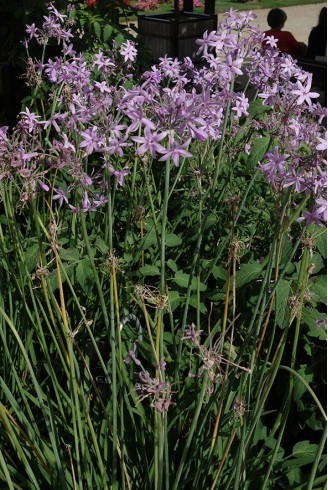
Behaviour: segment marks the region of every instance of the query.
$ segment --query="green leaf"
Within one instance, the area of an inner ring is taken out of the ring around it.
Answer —
[[[325,260],[327,257],[327,231],[326,227],[320,227],[322,228],[317,227],[318,230],[316,236],[315,241],[317,249]]]
[[[177,271],[173,279],[173,281],[181,287],[183,288],[187,288],[188,286],[189,278],[189,274],[184,273],[180,271]],[[192,279],[191,286],[191,290],[197,290],[198,287],[197,282],[197,278],[193,277]],[[201,282],[200,282],[199,286],[199,290],[204,292],[207,288],[205,284]]]
[[[284,267],[285,266],[288,259],[290,258],[292,250],[292,245],[291,243],[286,236],[287,235],[284,235],[281,248],[280,257],[280,267]]]
[[[105,255],[106,254],[109,252],[109,248],[107,244],[105,242],[101,237],[97,237],[95,243],[96,248],[103,254]]]
[[[249,119],[253,119],[258,116],[270,110],[270,106],[266,105],[263,105],[262,101],[257,99],[250,102],[248,111],[249,115],[248,117]]]
[[[280,280],[276,290],[276,296],[274,306],[275,314],[277,323],[279,327],[283,328],[286,324],[288,320],[289,315],[288,300],[290,293],[290,283],[284,280]]]
[[[313,281],[311,284],[310,291],[313,295],[313,299],[315,303],[320,302],[324,304],[327,304],[327,280],[326,276],[322,276],[313,277]]]
[[[227,270],[221,266],[214,266],[211,271],[214,278],[216,279],[220,279],[224,281],[228,280],[227,279]]]
[[[170,258],[167,262],[167,266],[174,272],[177,272],[178,268],[176,262],[171,259]]]
[[[178,291],[172,290],[173,291],[169,291],[168,296],[169,296],[169,300],[170,308],[172,312],[178,307],[181,302],[183,298],[180,296]]]
[[[95,21],[94,23],[93,21],[93,28],[96,35],[99,40],[101,40],[101,28],[99,22]]]
[[[208,313],[207,312],[207,309],[205,305],[204,305],[201,301],[199,305],[198,303],[198,299],[196,294],[195,294],[190,297],[190,305],[197,310],[199,307],[199,311],[204,314]]]
[[[259,277],[262,271],[262,265],[257,262],[254,262],[246,264],[242,264],[239,271],[237,271],[236,278],[236,287],[238,288],[245,285],[249,283],[253,280]]]
[[[302,319],[303,323],[307,328],[307,334],[311,337],[316,337],[321,340],[326,340],[326,330],[324,326],[326,319],[326,313],[319,312],[316,308],[304,307],[302,313]],[[323,326],[321,324],[316,322],[323,322]]]
[[[103,30],[103,38],[104,42],[107,42],[111,36],[113,32],[113,27],[111,25],[107,24]]]
[[[293,448],[293,456],[297,458],[299,457],[308,456],[315,456],[317,452],[318,448],[316,444],[311,444],[309,440],[305,440],[295,444]]]
[[[71,262],[78,262],[79,260],[79,251],[75,248],[71,248],[73,249],[60,249],[59,255],[60,255],[61,260]]]
[[[142,276],[158,276],[160,275],[160,271],[158,267],[153,265],[146,265],[139,268],[139,271]]]
[[[50,288],[51,286],[52,291],[54,291],[59,288],[58,287],[59,283],[58,278],[57,268],[50,273],[49,278]],[[63,268],[64,266],[67,275],[69,276],[73,273],[74,269],[74,265],[73,264],[63,263]],[[61,279],[62,283],[65,283],[66,279],[64,274],[62,272],[61,275]]]
[[[178,235],[174,234],[166,234],[165,241],[166,246],[169,247],[175,247],[181,245],[182,241],[182,240]]]
[[[39,249],[39,246],[36,242],[35,244],[29,247],[24,253],[25,261],[28,271],[31,272],[36,269]]]
[[[307,390],[306,386],[302,382],[301,380],[296,377],[294,379],[294,390],[293,397],[295,401],[298,401]],[[308,384],[311,385],[314,376],[312,371],[310,367],[304,364],[302,364],[297,371]]]
[[[207,219],[206,222],[204,230],[211,227],[217,225],[218,219],[218,217],[216,215],[212,214],[210,214]]]
[[[156,234],[154,229],[152,229],[144,238],[141,242],[141,244],[140,246],[142,250],[145,250],[149,248],[153,245],[157,243],[157,241]]]
[[[247,170],[253,170],[262,161],[263,157],[267,152],[269,148],[270,138],[269,136],[265,136],[256,140],[254,144],[252,146],[251,151],[248,158],[246,166]]]
[[[314,267],[313,270],[311,267],[311,274],[315,274],[319,272],[324,266],[324,263],[321,254],[317,253],[315,253],[312,257],[310,261],[310,268],[313,263]]]
[[[88,257],[86,257],[77,265],[76,270],[76,278],[78,282],[86,293],[90,293],[92,289],[94,282],[94,278],[93,271],[91,267],[90,261]]]

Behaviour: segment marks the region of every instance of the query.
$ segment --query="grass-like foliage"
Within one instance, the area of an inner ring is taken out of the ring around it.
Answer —
[[[42,28],[28,26],[26,46],[37,42],[45,47],[54,37],[62,48],[61,56],[28,61],[26,81],[32,89],[14,129],[0,129],[0,288],[0,442],[0,487],[11,489],[132,489],[139,490],[228,489],[320,489],[325,485],[325,411],[323,406],[325,353],[325,290],[324,262],[326,258],[325,203],[325,133],[322,122],[327,114],[311,91],[311,76],[298,68],[292,59],[277,52],[274,42],[249,25],[252,13],[227,12],[217,32],[206,33],[198,43],[206,64],[197,70],[188,58],[183,62],[166,58],[141,76],[135,73],[137,50],[132,40],[113,45],[112,50],[76,54],[68,20],[51,5]]]

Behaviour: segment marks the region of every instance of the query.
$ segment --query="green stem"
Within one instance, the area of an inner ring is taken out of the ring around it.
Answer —
[[[191,287],[194,271],[197,264],[203,238],[204,232],[211,209],[215,191],[217,186],[219,174],[221,167],[224,142],[224,139],[230,114],[230,101],[227,104],[219,147],[216,165],[213,176],[212,184],[203,198],[203,202],[208,203],[203,217],[199,233],[191,267],[185,301],[185,305],[181,324],[182,326],[182,332],[186,328],[187,318],[191,293]],[[178,353],[176,361],[174,378],[177,383],[178,380],[178,366],[179,368],[182,353],[183,335],[181,335],[179,340]]]
[[[323,450],[326,444],[327,434],[327,425],[325,425],[320,442],[318,448],[314,462],[312,466],[311,471],[309,478],[308,484],[306,488],[306,490],[312,490],[315,484],[315,477],[320,461]]]
[[[179,483],[184,467],[185,462],[188,454],[197,424],[202,406],[206,392],[208,378],[208,374],[205,372],[203,379],[202,389],[198,398],[198,401],[194,415],[190,428],[188,436],[182,455],[181,460],[179,465],[174,483],[171,490],[178,490]]]
[[[289,372],[302,382],[314,400],[320,411],[325,420],[326,422],[327,420],[327,415],[323,407],[318,398],[310,386],[306,381],[298,372],[293,369],[289,367],[284,365],[279,365],[279,369],[285,370]]]

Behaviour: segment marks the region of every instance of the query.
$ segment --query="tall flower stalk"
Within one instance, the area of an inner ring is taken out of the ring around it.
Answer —
[[[138,55],[135,41],[117,38],[111,49],[77,53],[70,14],[60,12],[51,2],[43,26],[28,25],[26,45],[56,41],[59,47],[55,58],[29,59],[27,79],[33,98],[25,101],[14,128],[0,128],[0,268],[4,279],[0,285],[0,381],[2,396],[0,406],[0,478],[11,488],[132,488],[143,490],[202,488],[258,488],[282,486],[293,489],[322,481],[324,469],[325,415],[321,398],[325,311],[326,152],[325,127],[326,109],[319,104],[308,75],[289,57],[278,52],[273,39],[268,39],[251,25],[253,13],[226,12],[217,32],[206,32],[197,44],[205,65],[198,69],[187,57],[183,62],[165,57],[142,74],[135,69]]]

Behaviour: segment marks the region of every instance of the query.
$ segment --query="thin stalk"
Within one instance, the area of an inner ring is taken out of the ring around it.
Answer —
[[[171,162],[167,159],[165,169],[165,181],[162,212],[161,235],[161,242],[160,255],[161,265],[160,288],[160,293],[165,296],[166,290],[166,237],[167,215],[169,195],[170,173],[170,168]],[[164,422],[162,414],[158,413],[155,413],[155,428],[157,432],[157,436],[155,439],[155,453],[157,456],[157,460],[155,460],[155,486],[156,490],[161,490],[163,478],[163,454],[164,450],[163,435],[164,429],[163,422]],[[163,357],[163,335],[164,331],[163,318],[163,310],[159,310],[156,333],[156,356],[160,361]],[[165,373],[164,369],[157,365],[157,372],[161,371],[161,378],[164,383],[165,380]]]
[[[164,419],[164,461],[165,481],[165,490],[170,490],[169,485],[170,467],[169,458],[169,454],[168,433],[168,427],[167,412],[163,413]]]
[[[105,325],[108,330],[110,324],[108,315],[107,308],[104,297],[100,282],[97,268],[96,268],[90,243],[87,230],[86,223],[85,214],[83,210],[80,213],[81,222],[82,234],[87,251],[88,256],[93,273],[96,286],[98,294]]]
[[[125,235],[125,247],[127,244],[128,234],[130,230],[131,226],[132,206],[133,208],[134,200],[135,186],[136,182],[137,170],[137,165],[139,160],[140,162],[140,159],[136,151],[135,153],[133,166],[132,177],[131,188],[130,193],[129,206],[128,213],[128,217]],[[142,125],[140,124],[138,132],[138,137],[141,137]]]
[[[290,409],[291,405],[291,400],[292,388],[290,385],[288,389],[287,399],[287,403],[284,408],[282,415],[282,419],[280,423],[280,428],[279,433],[276,440],[274,449],[271,455],[268,467],[262,484],[262,488],[266,488],[272,469],[276,460],[276,457],[280,447],[281,442],[285,429]]]
[[[112,460],[112,487],[114,490],[118,490],[117,461],[117,452],[116,447],[118,443],[118,421],[117,378],[116,344],[115,329],[115,315],[114,292],[114,279],[112,274],[110,277],[110,322],[107,326],[107,331],[110,330],[110,339],[112,359],[112,397],[113,423],[113,437]],[[114,247],[113,242],[113,227],[112,204],[112,199],[111,192],[109,192],[108,199],[108,241],[111,255],[113,255],[113,251]],[[109,178],[109,189],[111,189],[110,182]]]
[[[3,456],[3,452],[1,450],[0,452],[0,465],[3,471],[5,478],[6,483],[8,486],[8,490],[14,490],[14,488],[12,480],[6,463]]]
[[[276,295],[273,293],[271,298],[266,316],[262,330],[261,336],[257,347],[255,356],[254,361],[254,366],[256,363],[259,355],[264,339],[267,328],[273,307],[274,302],[275,298]],[[282,243],[284,235],[285,234],[281,233],[277,248],[276,255],[275,272],[275,276],[274,280],[275,284],[278,280],[279,272],[279,265]]]
[[[156,236],[157,243],[159,250],[161,247],[161,243],[158,228],[156,214],[150,186],[149,181],[149,177],[146,171],[146,167],[144,164],[144,176],[146,184],[147,192],[147,196],[149,200],[150,205],[154,224],[154,228]]]
[[[191,444],[198,421],[204,399],[206,392],[208,377],[208,373],[205,373],[203,379],[202,388],[199,396],[198,401],[194,415],[190,428],[188,436],[181,458],[180,462],[174,482],[171,490],[178,490],[179,483],[184,467],[185,463]]]
[[[293,369],[289,367],[284,365],[279,365],[279,369],[285,370],[292,374],[303,383],[307,390],[311,395],[322,415],[325,420],[326,422],[327,420],[327,415],[323,407],[315,393],[312,389],[311,387],[306,381],[298,372]]]
[[[46,423],[49,436],[54,452],[56,459],[57,468],[61,468],[61,462],[58,455],[56,442],[54,439],[54,435],[51,429],[51,425],[44,401],[44,395],[38,382],[31,363],[28,356],[23,343],[14,325],[11,320],[0,305],[0,313],[8,325],[19,346],[21,352],[23,356],[26,363],[27,368],[31,377],[32,382],[36,392],[40,407],[42,411]],[[63,484],[63,488],[65,488],[64,480],[61,472],[61,483]]]
[[[230,450],[230,448],[232,444],[236,434],[236,430],[235,428],[233,432],[232,432],[224,452],[223,456],[216,474],[212,485],[210,490],[214,490],[216,486],[217,481],[219,477],[225,462]]]
[[[310,474],[307,487],[306,486],[306,490],[312,490],[315,485],[315,477],[320,461],[322,453],[326,444],[327,434],[327,425],[325,425],[318,447],[314,462],[313,463]],[[325,483],[327,484],[326,480]]]
[[[112,274],[110,277],[110,320],[109,318],[105,301],[97,269],[95,265],[86,226],[86,222],[83,209],[80,214],[81,219],[82,231],[83,236],[94,277],[105,325],[107,332],[110,331],[110,340],[112,356],[112,385],[113,421],[112,425],[113,431],[112,472],[112,484],[114,490],[118,488],[117,473],[117,453],[118,437],[117,412],[118,408],[117,399],[116,351],[115,324],[114,284]],[[110,253],[113,254],[112,231],[111,200],[111,194],[109,191],[109,200],[108,204],[109,208],[109,237]]]
[[[322,490],[326,490],[327,488],[327,475],[323,475],[319,477],[317,477],[312,483],[312,487],[311,485],[310,489],[308,487],[308,482],[306,482],[295,488],[292,490],[312,490],[314,488]],[[321,487],[318,487],[318,485],[321,485]]]
[[[230,103],[228,101],[224,118],[222,131],[217,160],[215,168],[211,187],[209,188],[204,197],[204,202],[209,201],[203,217],[200,233],[199,233],[191,267],[185,301],[185,305],[181,323],[183,331],[186,328],[187,318],[191,293],[191,285],[194,272],[198,259],[198,255],[199,255],[203,238],[203,234],[206,226],[207,220],[211,210],[213,197],[217,186],[219,174],[221,167],[221,162],[223,151],[224,139],[230,114]],[[183,335],[181,335],[179,340],[178,351],[175,368],[175,374],[174,378],[177,383],[178,380],[178,365],[179,367],[182,353],[182,341]]]

